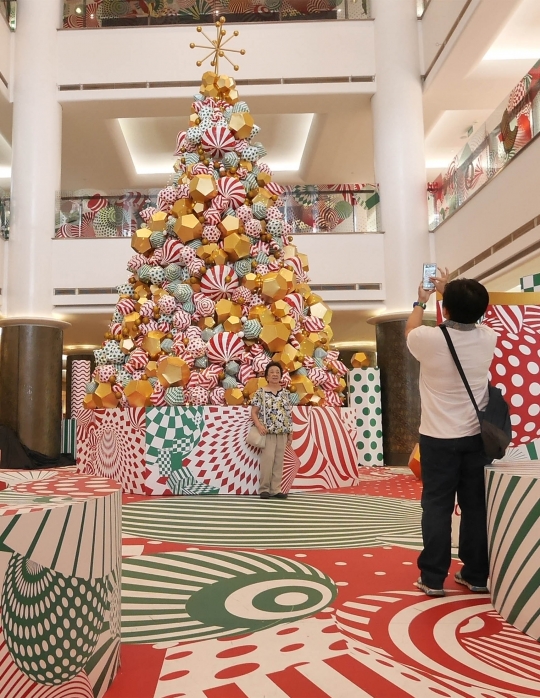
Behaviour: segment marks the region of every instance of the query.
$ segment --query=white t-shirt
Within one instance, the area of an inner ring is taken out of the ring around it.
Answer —
[[[420,434],[443,439],[458,438],[478,434],[480,430],[478,419],[472,403],[453,360],[443,333],[439,327],[431,327],[423,325],[411,331],[407,338],[408,347],[412,354],[420,363],[420,377],[419,382],[421,402],[421,415]],[[486,407],[488,399],[488,372],[492,360],[497,338],[496,331],[486,326],[480,325],[469,331],[449,328],[449,333],[480,411]]]

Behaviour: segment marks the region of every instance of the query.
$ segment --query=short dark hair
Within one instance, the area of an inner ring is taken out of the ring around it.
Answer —
[[[277,367],[279,369],[281,377],[283,374],[283,370],[281,365],[277,362],[272,361],[270,362],[269,362],[265,369],[265,379],[266,377],[267,379],[269,370],[273,367]]]
[[[455,279],[447,284],[444,290],[442,303],[452,321],[468,324],[476,323],[485,313],[489,303],[489,294],[486,288],[480,283],[473,279]]]

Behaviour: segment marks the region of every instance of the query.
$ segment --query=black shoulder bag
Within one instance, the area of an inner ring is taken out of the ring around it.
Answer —
[[[456,366],[476,412],[481,428],[481,435],[486,456],[491,459],[502,459],[511,440],[511,426],[509,408],[500,389],[495,387],[488,383],[489,396],[487,405],[484,411],[479,410],[473,394],[458,357],[446,326],[440,325],[442,331]]]

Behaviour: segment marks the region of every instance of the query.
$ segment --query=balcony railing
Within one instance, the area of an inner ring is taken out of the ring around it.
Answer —
[[[217,17],[223,16],[230,22],[290,21],[299,20],[343,20],[350,19],[361,20],[370,18],[370,0],[290,0],[116,0],[112,3],[108,0],[65,0],[63,28],[71,29],[115,27],[196,24],[214,23]]]
[[[330,185],[326,186],[306,185],[288,187],[278,201],[285,218],[292,226],[294,234],[343,233],[380,233],[379,198],[377,190],[371,185],[351,185]],[[58,198],[55,238],[60,239],[130,237],[134,231],[142,225],[141,210],[156,203],[158,190],[148,190],[143,192],[127,191],[107,194],[75,193],[61,192]]]
[[[10,200],[8,194],[1,189],[0,190],[0,239],[7,240],[9,239],[9,231],[10,209]]]
[[[509,96],[494,113],[468,140],[465,146],[453,160],[445,174],[441,173],[428,187],[429,229],[433,231],[511,162],[518,153],[540,133],[540,61],[538,61],[512,91]]]
[[[16,27],[17,4],[17,0],[0,0],[0,15],[2,15],[8,24],[8,25],[12,31],[15,31]]]

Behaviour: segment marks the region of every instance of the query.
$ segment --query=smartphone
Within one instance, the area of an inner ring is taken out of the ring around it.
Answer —
[[[433,263],[425,263],[423,266],[423,279],[422,286],[424,290],[433,290],[435,287],[434,283],[429,278],[436,276],[437,272],[437,265]]]

